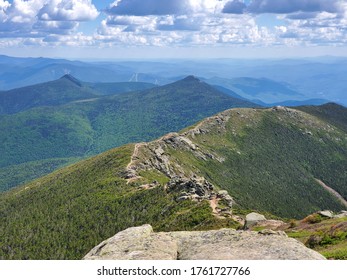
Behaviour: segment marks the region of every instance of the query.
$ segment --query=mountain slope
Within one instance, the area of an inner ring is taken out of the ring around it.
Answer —
[[[0,92],[0,114],[14,114],[34,107],[45,106],[55,106],[68,103],[75,100],[84,99],[96,98],[98,95],[89,88],[84,86],[76,79],[70,75],[66,75],[58,80],[21,88]]]
[[[81,160],[81,158],[55,158],[53,159],[49,159],[27,162],[21,164],[0,168],[0,192],[6,191],[16,186],[32,181],[32,180],[43,176],[54,171],[54,170]]]
[[[80,81],[71,75],[67,74],[57,80],[25,87],[0,92],[0,114],[13,114],[30,109],[31,108],[45,106],[57,106],[80,100],[91,100],[103,95],[113,95],[127,92],[144,90],[155,87],[155,84],[137,82],[115,83],[88,83]]]
[[[171,131],[176,131],[193,124],[208,116],[232,107],[258,107],[253,103],[231,97],[219,92],[212,87],[193,77],[188,78],[165,86],[154,88],[139,92],[135,92],[77,100],[61,106],[39,107],[24,111],[16,114],[0,116],[0,130],[4,132],[0,136],[0,168],[21,164],[27,162],[59,158],[90,156],[127,143],[145,141],[149,141]],[[5,181],[11,181],[8,177]],[[66,81],[71,84],[70,80]]]
[[[138,91],[149,89],[157,86],[155,85],[150,83],[140,82],[117,82],[113,83],[84,83],[84,86],[85,85],[96,91],[100,94],[105,95],[113,95],[127,92]]]
[[[347,133],[330,123],[300,110],[278,107],[270,109],[234,109],[223,112],[177,134],[172,133],[152,142],[120,147],[63,169],[6,193],[0,194],[0,257],[7,259],[71,259],[80,258],[101,241],[128,227],[149,223],[157,230],[169,231],[178,230],[196,230],[226,227],[239,227],[235,217],[252,209],[290,218],[301,217],[320,209],[342,210],[344,206],[315,180],[319,179],[347,199],[345,166],[347,161]],[[233,215],[229,212],[232,206]]]
[[[275,103],[284,101],[289,100],[298,100],[309,99],[292,88],[290,85],[282,82],[278,82],[270,79],[262,78],[253,78],[247,77],[233,78],[229,79],[216,77],[214,78],[207,79],[208,83],[214,84],[225,87],[233,91],[237,94],[249,100],[258,99],[266,103]]]
[[[204,121],[194,129],[189,130],[181,135],[172,135],[154,143],[143,145],[137,153],[137,159],[132,168],[136,177],[139,171],[154,168],[159,169],[162,173],[171,178],[182,172],[189,178],[193,174],[207,178],[213,185],[221,187],[229,192],[240,206],[269,212],[279,216],[297,218],[324,208],[339,210],[343,208],[342,204],[316,181],[317,178],[335,190],[346,199],[347,195],[347,189],[345,183],[347,179],[346,169],[347,163],[347,142],[346,133],[332,124],[298,110],[281,107],[276,107],[271,109],[240,109],[227,111]],[[157,156],[160,150],[161,159]],[[182,148],[177,143],[183,143]]]
[[[232,225],[236,223],[228,220],[220,220],[213,216],[207,203],[197,203],[192,201],[176,202],[174,192],[167,193],[162,185],[146,190],[138,188],[134,185],[128,184],[124,178],[124,173],[133,151],[134,145],[129,145],[106,152],[106,153],[66,168],[24,186],[0,195],[0,258],[7,259],[81,259],[90,249],[106,238],[121,230],[133,225],[140,225],[144,223],[151,223],[158,229],[203,229]],[[148,178],[153,181],[153,175]],[[161,176],[156,176],[159,181]]]
[[[320,106],[305,106],[297,108],[299,109],[320,118],[324,121],[326,121],[330,122],[347,132],[347,111],[345,107],[334,103],[330,103]]]

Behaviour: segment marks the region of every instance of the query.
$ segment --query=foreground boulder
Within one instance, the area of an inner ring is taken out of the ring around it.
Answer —
[[[143,225],[143,226],[126,229],[98,245],[89,252],[83,259],[87,260],[174,260],[178,259],[185,260],[288,260],[316,260],[325,259],[322,255],[306,247],[295,239],[289,238],[282,232],[275,232],[269,231],[265,232],[239,231],[231,229],[224,229],[207,231],[185,232],[166,232],[154,233],[151,225]]]
[[[266,220],[265,216],[258,213],[253,212],[246,215],[245,229],[246,228],[250,228],[258,223],[262,221],[266,221]]]

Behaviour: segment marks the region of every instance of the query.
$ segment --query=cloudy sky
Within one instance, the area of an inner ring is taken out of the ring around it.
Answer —
[[[277,57],[331,55],[347,55],[347,0],[70,0],[0,0],[0,54],[20,56],[42,56],[76,58],[144,58],[183,57],[203,58],[226,57]]]

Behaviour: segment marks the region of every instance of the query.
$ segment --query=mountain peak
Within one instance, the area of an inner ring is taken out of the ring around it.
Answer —
[[[76,78],[70,74],[66,74],[60,78],[61,80],[65,79],[70,81],[79,86],[80,87],[82,86],[81,82]]]
[[[200,78],[199,80],[196,76],[192,75],[190,75],[188,76],[181,81],[194,82],[200,82]]]

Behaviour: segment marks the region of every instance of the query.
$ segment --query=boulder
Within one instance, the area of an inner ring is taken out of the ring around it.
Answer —
[[[334,214],[334,218],[340,218],[347,217],[347,211],[343,211],[343,209],[339,214],[335,215]]]
[[[87,260],[112,260],[110,259],[119,260],[154,260],[158,259],[163,260],[172,260],[177,259],[177,242],[168,235],[164,233],[153,234],[153,228],[149,225],[142,225],[144,226],[129,228],[104,241],[92,249],[84,258]]]
[[[318,214],[324,217],[332,218],[334,217],[334,213],[332,211],[328,210],[323,210],[325,211],[319,211]]]
[[[221,199],[224,199],[227,204],[230,208],[232,208],[234,201],[232,197],[230,196],[226,190],[220,190],[218,193],[217,197]]]
[[[261,221],[265,221],[266,220],[265,216],[255,212],[253,212],[246,215],[245,227],[246,229],[250,228],[255,225],[259,222]]]
[[[292,238],[288,238],[284,233],[267,230],[261,232],[261,233],[249,231],[239,231],[232,229],[225,229],[206,231],[200,231],[191,232],[187,231],[175,232],[165,232],[154,233],[150,225],[145,225],[140,227],[130,228],[117,234],[109,239],[103,242],[90,251],[84,258],[86,260],[96,259],[103,260],[168,260],[172,259],[189,260],[320,260],[325,259],[322,255],[312,250],[307,248],[301,243]]]

